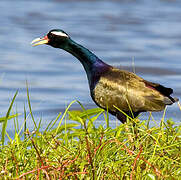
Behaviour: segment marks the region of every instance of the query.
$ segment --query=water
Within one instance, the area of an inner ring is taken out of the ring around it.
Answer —
[[[17,89],[19,90],[18,96],[13,110],[23,112],[24,105],[28,110],[26,94],[26,80],[28,83],[32,108],[34,113],[38,119],[42,118],[45,125],[52,119],[56,117],[59,111],[63,111],[68,104],[73,100],[77,99],[86,107],[96,107],[91,99],[89,95],[88,84],[83,68],[77,60],[69,54],[61,50],[52,48],[48,46],[39,46],[35,48],[31,47],[30,43],[34,38],[44,36],[50,29],[59,28],[65,30],[73,39],[89,49],[106,62],[124,69],[135,70],[137,74],[150,81],[157,82],[174,89],[174,96],[181,98],[181,25],[180,21],[181,17],[181,1],[157,0],[148,1],[144,0],[117,0],[109,1],[103,0],[85,1],[57,0],[47,1],[35,0],[29,1],[21,0],[17,1],[5,0],[1,0],[0,5],[0,53],[0,102],[1,116],[5,115],[11,100]],[[175,122],[180,122],[180,112],[177,104],[167,108],[167,118],[173,118]],[[10,121],[8,127],[9,132],[13,131],[14,122]],[[160,119],[163,113],[154,113],[155,119]],[[72,109],[79,109],[79,105],[74,105]],[[112,126],[115,122],[115,118],[111,117]],[[28,126],[32,126],[31,121]],[[142,118],[146,116],[143,113]],[[22,123],[20,118],[20,124]]]

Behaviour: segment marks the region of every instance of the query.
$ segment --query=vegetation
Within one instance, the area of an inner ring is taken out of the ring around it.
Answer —
[[[34,130],[30,131],[26,125],[26,111],[24,114],[24,123],[19,129],[17,126],[18,114],[9,116],[17,93],[16,93],[5,117],[1,118],[2,126],[2,132],[0,156],[0,179],[87,179],[148,179],[179,179],[181,176],[181,125],[176,125],[173,121],[169,120],[165,121],[164,114],[159,124],[152,119],[151,114],[148,120],[142,121],[136,120],[133,128],[133,120],[130,118],[127,124],[122,124],[114,128],[110,127],[108,113],[98,108],[85,110],[81,104],[82,111],[69,111],[70,106],[76,101],[74,101],[68,106],[64,113],[60,113],[55,120],[48,124],[46,129],[41,130],[41,121],[37,123],[33,116],[31,109],[31,105],[28,92],[28,100],[30,115],[34,124]],[[7,122],[11,118],[15,118],[15,128],[14,139],[11,139],[6,131]],[[95,126],[95,121],[99,118],[102,113],[102,120],[99,126]],[[154,121],[154,126],[150,126],[150,120]],[[9,137],[9,141],[5,143],[5,136]],[[70,123],[68,119],[72,119],[74,123]]]

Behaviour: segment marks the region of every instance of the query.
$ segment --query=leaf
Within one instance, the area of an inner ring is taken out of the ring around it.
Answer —
[[[58,130],[57,128],[50,131],[53,133],[56,131],[56,134],[61,134],[65,129],[65,125],[60,125],[62,126],[59,126]],[[76,124],[72,124],[74,123],[70,124],[67,124],[66,126],[67,130],[71,131],[76,127],[80,125]]]
[[[15,113],[17,114],[10,115],[8,118],[8,120],[12,119],[22,114],[18,113]],[[6,117],[0,117],[0,123],[3,123],[6,119]]]
[[[71,120],[80,121],[78,118],[78,117],[83,119],[85,118],[89,118],[91,116],[96,115],[103,112],[104,110],[100,108],[92,108],[94,109],[90,109],[83,111],[78,110],[70,111],[68,112],[69,116],[69,117]]]

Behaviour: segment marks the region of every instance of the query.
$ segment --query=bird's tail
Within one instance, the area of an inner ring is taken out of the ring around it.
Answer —
[[[164,104],[167,105],[172,105],[174,103],[179,101],[179,99],[175,97],[174,98],[170,96],[168,96],[164,98]]]
[[[163,101],[165,105],[170,105],[174,103],[179,101],[179,99],[174,97],[174,98],[170,96],[173,92],[173,89],[165,87],[159,84],[150,82],[148,81],[144,81],[145,85],[150,88],[152,88],[156,90],[161,93],[164,97],[164,101]]]

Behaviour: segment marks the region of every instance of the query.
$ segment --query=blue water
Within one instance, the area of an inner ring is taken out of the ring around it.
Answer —
[[[1,0],[0,5],[0,89],[0,102],[1,116],[5,116],[11,100],[16,91],[19,90],[13,110],[19,112],[23,112],[24,105],[28,111],[26,91],[26,80],[28,83],[32,108],[37,120],[42,117],[44,126],[52,119],[56,117],[59,112],[64,110],[67,105],[73,100],[77,99],[86,107],[96,107],[91,99],[89,95],[88,83],[83,68],[77,60],[72,56],[64,51],[46,46],[31,47],[30,43],[34,38],[44,36],[50,29],[59,28],[65,30],[73,39],[92,51],[99,57],[106,62],[124,69],[135,70],[138,75],[150,81],[157,82],[174,89],[174,96],[181,98],[181,1],[177,0],[173,1],[169,0],[154,0],[150,1],[142,0],[114,0],[110,1],[102,0],[80,0],[76,1],[70,0],[54,0],[50,1],[34,0],[29,1],[23,0],[16,1],[6,0]],[[166,118],[170,118],[179,123],[181,112],[176,104],[167,108]],[[160,121],[163,112],[159,113],[153,113],[155,119]],[[14,122],[11,120],[8,125],[9,132],[13,131]],[[110,117],[112,126],[116,122],[114,117]],[[80,109],[78,105],[74,104],[73,109]],[[20,115],[19,120],[21,125],[23,119]],[[33,126],[31,120],[29,120],[29,127]],[[142,120],[148,114],[142,114]]]

